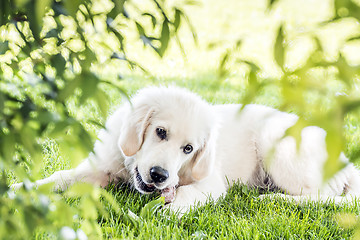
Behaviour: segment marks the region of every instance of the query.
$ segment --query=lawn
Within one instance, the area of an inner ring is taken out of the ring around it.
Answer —
[[[215,203],[211,201],[206,205],[199,207],[185,215],[181,219],[160,210],[137,227],[126,225],[123,216],[114,216],[109,221],[104,221],[102,225],[106,238],[131,239],[135,238],[142,239],[348,239],[354,232],[340,227],[336,220],[336,216],[345,213],[359,213],[358,207],[313,204],[299,205],[279,200],[275,201],[269,200],[260,200],[258,191],[249,189],[244,186],[237,185],[229,190],[228,194]],[[138,215],[141,207],[152,198],[145,197],[125,188],[112,190],[119,204],[125,211],[129,209]]]
[[[161,59],[138,41],[129,41],[127,46],[131,59],[140,63],[149,73],[130,70],[123,66],[110,65],[95,71],[105,79],[121,75],[123,79],[117,84],[131,96],[139,89],[151,85],[175,85],[187,88],[197,93],[212,104],[240,103],[249,89],[246,76],[247,68],[235,62],[230,66],[226,66],[229,73],[226,78],[220,78],[217,70],[221,59],[228,50],[233,48],[235,42],[242,39],[242,50],[233,52],[237,56],[254,62],[263,69],[263,74],[276,78],[282,74],[274,59],[272,49],[275,38],[275,30],[282,18],[291,24],[289,31],[294,34],[328,18],[332,9],[331,1],[298,1],[284,0],[276,12],[269,13],[266,9],[268,0],[228,0],[224,1],[204,0],[200,6],[190,6],[186,7],[198,37],[197,46],[185,27],[180,37],[185,49],[184,53],[172,42],[166,55]],[[130,212],[138,216],[145,205],[159,197],[156,195],[144,196],[125,185],[111,186],[106,190],[115,197],[120,212],[115,213],[110,204],[104,201],[109,217],[98,218],[105,239],[348,239],[354,235],[360,237],[360,225],[357,219],[360,209],[357,203],[353,205],[342,205],[311,203],[300,205],[282,200],[264,199],[259,198],[260,192],[256,189],[249,189],[241,184],[237,184],[215,203],[210,198],[206,206],[199,206],[181,217],[161,209],[134,224],[126,218]],[[61,155],[56,142],[48,139],[44,145],[44,157],[42,177],[47,177],[57,170],[73,168],[80,159],[72,161]],[[345,153],[349,156],[355,156],[360,142],[360,111],[347,115],[344,128],[346,143]],[[99,127],[85,122],[90,119],[102,120],[100,110],[89,100],[86,104],[79,106],[74,102],[72,110],[74,116],[82,121],[93,134],[95,140]],[[336,55],[343,36],[348,35],[358,27],[350,20],[347,24],[339,26],[336,31],[342,31],[336,38],[331,30],[323,29],[319,36],[324,38],[331,36],[327,51],[329,59]],[[252,102],[279,108],[283,102],[278,85],[270,85],[257,92]],[[299,65],[306,54],[313,46],[309,39],[298,39],[291,44],[288,62],[290,68]],[[111,98],[110,114],[118,105],[127,100],[118,90],[107,86],[100,86]],[[334,95],[342,91],[344,86],[331,77],[318,84],[328,85],[327,94]],[[56,238],[39,230],[36,239]],[[78,200],[68,199],[68,203],[74,205],[81,204]],[[355,63],[358,59],[349,53]],[[355,93],[359,94],[359,89],[352,89]],[[326,106],[331,107],[330,99]]]
[[[148,203],[158,198],[158,195],[142,195],[125,185],[111,186],[107,190],[116,198],[116,203],[121,209],[121,214],[115,213],[110,205],[106,203],[110,218],[100,218],[99,222],[106,239],[347,239],[353,236],[356,222],[356,217],[359,213],[360,209],[359,205],[342,205],[311,203],[300,205],[282,200],[259,199],[259,190],[237,184],[229,190],[227,195],[223,197],[216,203],[211,200],[205,205],[194,209],[180,218],[176,215],[160,209],[137,224],[133,224],[126,219],[129,210],[135,214],[140,216],[141,209]],[[247,88],[240,86],[235,87],[230,83],[224,82],[213,87],[209,87],[209,81],[216,81],[215,75],[199,75],[195,78],[179,78],[163,79],[157,82],[142,76],[136,76],[126,79],[123,83],[130,94],[147,85],[160,84],[174,84],[191,89],[199,94],[208,101],[215,104],[239,102]],[[49,141],[46,145],[43,177],[51,175],[55,170],[70,168],[70,162],[60,156],[55,142]],[[273,87],[259,94],[255,102],[276,107],[280,101],[277,89]],[[359,118],[355,116],[348,119],[346,131],[348,139],[358,139],[360,135],[356,126],[359,126]],[[113,110],[119,102],[127,101],[118,91],[108,89],[114,103]],[[87,117],[96,117],[98,110],[90,105],[81,108],[78,114],[91,114]],[[45,239],[52,237],[40,232],[36,238]],[[95,134],[98,129],[89,125]],[[79,204],[79,202],[70,200],[70,204]],[[353,150],[350,145],[348,152],[351,154]]]

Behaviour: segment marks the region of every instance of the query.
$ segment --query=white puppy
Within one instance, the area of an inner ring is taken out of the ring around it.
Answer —
[[[268,107],[256,105],[248,105],[240,112],[240,105],[210,105],[198,96],[184,89],[173,87],[150,87],[142,90],[132,99],[132,105],[126,104],[118,109],[108,120],[105,129],[100,131],[99,138],[95,143],[94,152],[75,169],[56,172],[48,178],[37,181],[37,185],[54,182],[56,189],[63,190],[74,182],[83,181],[106,186],[109,182],[120,181],[130,182],[140,193],[162,192],[170,208],[186,210],[197,202],[204,203],[210,195],[215,200],[227,191],[231,184],[238,181],[251,186],[281,190],[296,199],[300,200],[308,197],[318,200],[330,198],[341,201],[360,194],[360,173],[342,154],[340,159],[348,165],[327,183],[323,184],[323,166],[327,158],[325,138],[327,132],[317,127],[307,127],[302,130],[300,148],[292,136],[284,136],[287,129],[295,124],[299,118],[295,115],[281,112]],[[18,188],[22,184],[15,184],[13,188]]]

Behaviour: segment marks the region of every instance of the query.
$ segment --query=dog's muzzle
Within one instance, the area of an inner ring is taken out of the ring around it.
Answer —
[[[169,203],[173,201],[174,201],[176,192],[177,185],[169,186],[160,190],[153,184],[148,184],[144,182],[139,172],[137,166],[135,169],[135,188],[140,192],[144,194],[149,194],[158,191],[160,192],[162,197],[164,197],[165,203]],[[168,177],[168,172],[165,170],[161,168],[153,167],[150,171],[150,176],[155,183],[161,183],[165,181]]]
[[[135,180],[137,184],[134,184],[139,188],[140,192],[149,193],[151,193],[155,191],[156,189],[155,185],[151,184],[146,184],[143,180],[138,170],[138,168],[135,168]]]

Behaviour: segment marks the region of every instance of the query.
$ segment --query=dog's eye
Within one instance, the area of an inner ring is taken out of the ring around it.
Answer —
[[[187,145],[183,148],[183,152],[186,154],[190,154],[193,150],[193,147],[189,144]]]
[[[166,139],[167,135],[167,133],[165,129],[161,128],[156,128],[156,133],[158,137],[162,140]]]

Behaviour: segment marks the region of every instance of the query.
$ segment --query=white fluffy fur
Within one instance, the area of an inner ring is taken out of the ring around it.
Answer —
[[[240,105],[211,105],[187,90],[174,87],[150,87],[142,90],[132,98],[132,105],[128,104],[123,105],[107,120],[106,129],[100,131],[99,138],[94,147],[94,152],[75,169],[56,172],[48,178],[35,182],[39,185],[54,182],[56,189],[63,189],[78,181],[90,182],[104,187],[110,182],[119,180],[132,183],[136,189],[143,193],[136,178],[136,167],[144,182],[150,183],[149,169],[154,166],[160,166],[169,172],[169,178],[163,183],[155,186],[159,190],[177,185],[175,200],[167,206],[173,209],[187,209],[197,202],[204,203],[209,196],[216,200],[235,182],[239,181],[250,186],[281,189],[288,194],[282,196],[300,201],[305,199],[320,200],[333,199],[337,202],[360,195],[360,174],[342,153],[340,159],[348,165],[324,185],[322,179],[323,165],[327,158],[325,142],[326,131],[317,127],[307,127],[303,129],[299,151],[293,137],[284,135],[286,130],[297,122],[298,116],[286,113],[268,107],[256,105],[248,105],[239,113]],[[164,127],[168,132],[168,139],[160,140],[155,131],[156,127]],[[184,154],[182,147],[190,143],[194,149],[191,154]],[[272,157],[270,163],[266,160],[270,153]],[[18,188],[22,184],[18,184],[13,187]]]

